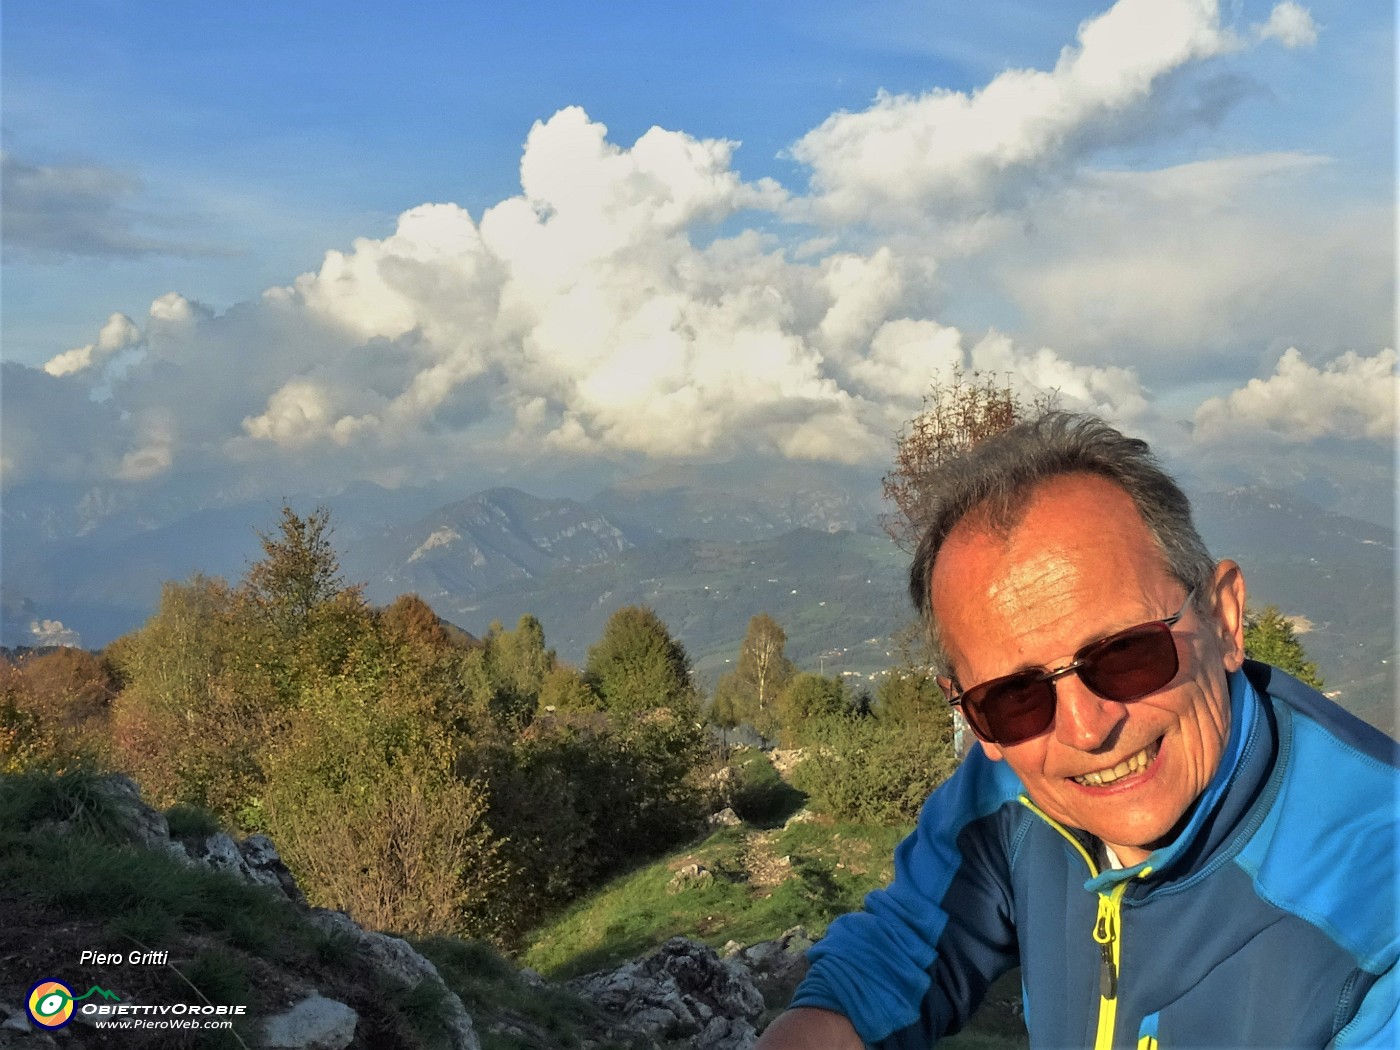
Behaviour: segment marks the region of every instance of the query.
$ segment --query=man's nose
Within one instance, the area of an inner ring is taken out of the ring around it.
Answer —
[[[1087,688],[1075,673],[1055,680],[1056,696],[1055,733],[1058,741],[1079,751],[1093,752],[1112,744],[1118,728],[1126,718],[1127,705],[1121,702],[1104,699]]]

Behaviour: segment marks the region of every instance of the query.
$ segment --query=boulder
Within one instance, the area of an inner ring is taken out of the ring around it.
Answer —
[[[784,828],[786,829],[795,825],[812,823],[817,820],[816,813],[805,807],[796,812],[785,821]]]
[[[803,927],[798,926],[785,931],[781,937],[739,949],[730,956],[732,962],[743,966],[749,971],[755,984],[767,1002],[773,1005],[786,1005],[809,966],[805,953],[813,944]]]
[[[218,871],[233,875],[251,883],[265,886],[287,897],[298,905],[306,906],[306,899],[270,839],[263,835],[252,835],[242,842],[236,842],[227,834],[220,832],[188,844],[184,848],[190,859]]]
[[[732,807],[726,807],[718,812],[710,815],[707,820],[711,827],[725,827],[736,826],[742,823],[742,819],[737,814]]]
[[[256,1045],[265,1050],[343,1050],[353,1040],[358,1017],[354,1010],[342,1003],[313,994],[282,1013],[266,1018]]]
[[[715,1017],[706,1026],[699,1035],[694,1038],[693,1045],[697,1050],[749,1050],[756,1042],[757,1032],[754,1026],[747,1020],[739,1018]]]
[[[291,872],[283,861],[271,840],[266,836],[254,833],[238,845],[244,864],[243,869],[250,880],[277,889],[294,902],[302,906],[308,905]]]

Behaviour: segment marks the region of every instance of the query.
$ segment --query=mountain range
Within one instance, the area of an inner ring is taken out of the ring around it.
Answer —
[[[328,500],[345,577],[380,605],[405,592],[417,592],[444,617],[477,635],[497,620],[510,627],[524,612],[537,616],[561,658],[580,663],[614,609],[627,604],[650,604],[688,648],[702,681],[712,683],[736,655],[750,616],[763,611],[775,617],[789,635],[788,653],[801,667],[867,678],[896,660],[894,639],[912,620],[904,590],[907,558],[879,529],[879,479],[863,472],[774,463],[761,467],[707,466],[632,479],[585,500],[542,498],[502,486],[452,499],[445,488],[392,491],[364,484]],[[199,572],[236,579],[259,554],[257,529],[271,528],[278,512],[274,501],[234,501],[217,508],[116,507],[103,516],[100,499],[90,499],[86,514],[6,498],[0,544],[3,553],[3,645],[34,644],[33,624],[59,620],[94,648],[141,624],[157,605],[161,583]],[[1295,619],[1307,650],[1344,703],[1386,728],[1394,726],[1394,532],[1379,525],[1327,511],[1292,493],[1256,488],[1193,495],[1199,527],[1213,552],[1242,562],[1255,608],[1273,603]],[[319,501],[289,500],[304,513]]]

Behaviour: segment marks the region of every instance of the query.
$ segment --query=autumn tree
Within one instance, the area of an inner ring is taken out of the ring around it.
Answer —
[[[1248,657],[1277,667],[1319,690],[1323,689],[1323,681],[1316,663],[1309,660],[1292,621],[1276,606],[1270,604],[1257,613],[1247,613],[1245,620],[1245,650]]]
[[[416,594],[402,594],[379,612],[379,621],[388,638],[429,652],[449,648],[452,643],[449,635],[441,620],[425,600]]]
[[[615,611],[608,621],[598,642],[588,650],[585,671],[589,683],[598,694],[605,709],[614,712],[635,712],[658,708],[689,708],[695,701],[689,657],[682,643],[672,637],[669,630],[652,609],[644,606],[625,606]]]
[[[26,654],[17,665],[0,659],[0,772],[15,772],[42,767],[53,771],[75,765],[100,765],[105,761],[109,735],[109,708],[117,689],[113,668],[103,656],[70,646]]]
[[[912,550],[918,543],[928,508],[927,478],[931,471],[950,458],[1003,431],[1028,416],[1027,409],[1008,383],[999,383],[995,374],[973,373],[970,381],[957,369],[948,383],[935,383],[923,400],[922,409],[897,436],[894,467],[883,478],[883,495],[895,508],[881,518],[886,532],[905,550]],[[1039,396],[1031,403],[1032,414],[1050,408],[1054,397]]]
[[[268,723],[259,692],[232,670],[242,661],[256,667],[257,653],[240,651],[242,635],[233,621],[235,598],[222,579],[196,575],[185,581],[164,583],[157,611],[140,629],[115,641],[107,650],[126,685],[112,707],[113,738],[121,766],[137,777],[147,795],[164,806],[178,801],[208,807],[229,821],[259,792],[261,781],[258,757],[267,739]]]

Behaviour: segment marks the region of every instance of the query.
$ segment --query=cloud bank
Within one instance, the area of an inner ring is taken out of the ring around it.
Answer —
[[[459,476],[469,464],[498,467],[725,458],[750,453],[878,465],[931,383],[959,369],[1007,374],[1026,396],[1056,390],[1063,406],[1097,411],[1133,428],[1162,429],[1155,391],[1193,383],[1225,353],[1254,362],[1281,338],[1299,344],[1264,381],[1232,376],[1193,416],[1199,443],[1225,447],[1241,429],[1280,434],[1310,383],[1328,393],[1305,402],[1318,421],[1291,425],[1291,442],[1318,435],[1376,442],[1389,424],[1375,391],[1394,388],[1395,353],[1337,355],[1337,333],[1307,328],[1316,311],[1319,251],[1337,260],[1336,314],[1369,318],[1359,348],[1385,315],[1386,262],[1368,279],[1352,279],[1386,254],[1365,214],[1289,226],[1303,184],[1328,163],[1304,152],[1216,158],[1153,171],[1095,171],[1091,158],[1131,136],[1169,132],[1179,121],[1159,117],[1187,77],[1222,56],[1265,43],[1304,47],[1318,31],[1304,8],[1285,2],[1247,39],[1222,24],[1217,5],[1203,0],[1123,0],[1082,28],[1051,70],[1008,70],[975,92],[878,97],[863,113],[836,113],[791,148],[812,174],[806,196],[768,180],[746,181],[733,166],[737,143],[654,127],[626,146],[577,106],[564,109],[530,129],[520,160],[520,192],[474,216],[451,202],[407,209],[391,234],[327,252],[318,269],[220,314],[174,290],[155,299],[144,319],[112,314],[89,343],[55,354],[40,370],[6,366],[2,480],[151,485],[201,475],[227,496],[370,479],[389,485]],[[970,288],[1018,326],[951,324],[948,300]],[[1262,333],[1274,315],[1297,319],[1302,333]]]
[[[143,189],[139,178],[98,165],[43,166],[27,164],[6,151],[0,154],[0,177],[5,189],[0,201],[0,214],[4,228],[4,249],[6,257],[49,262],[76,257],[103,258],[135,258],[154,255],[186,255],[198,249],[142,232],[156,220],[134,206]]]

